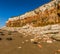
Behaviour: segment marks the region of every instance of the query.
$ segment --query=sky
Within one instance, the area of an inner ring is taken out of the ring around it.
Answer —
[[[14,16],[18,16],[25,13],[35,9],[44,4],[50,2],[50,0],[0,0],[0,27],[3,27],[4,26],[6,21],[11,17]]]

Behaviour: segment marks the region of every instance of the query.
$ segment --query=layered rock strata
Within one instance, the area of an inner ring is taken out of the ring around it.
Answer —
[[[7,23],[6,21],[6,26],[9,27],[21,27],[26,25],[27,24],[28,24],[34,27],[43,26],[47,25],[60,23],[60,0],[54,0],[50,2],[41,6],[34,10],[26,13],[20,16],[13,17],[8,19]]]

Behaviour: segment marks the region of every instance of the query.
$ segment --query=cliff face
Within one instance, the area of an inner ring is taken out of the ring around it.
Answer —
[[[26,13],[20,16],[15,17],[11,18],[8,18],[10,19],[6,22],[6,26],[9,27],[19,27],[23,26],[27,24],[29,24],[35,27],[40,26],[48,25],[49,24],[53,24],[60,23],[60,0],[54,0],[49,3],[45,4],[42,6],[32,11]]]

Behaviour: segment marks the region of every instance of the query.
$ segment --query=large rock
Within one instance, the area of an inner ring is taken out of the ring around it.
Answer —
[[[51,37],[51,38],[55,40],[60,41],[60,34],[56,35],[55,35]]]

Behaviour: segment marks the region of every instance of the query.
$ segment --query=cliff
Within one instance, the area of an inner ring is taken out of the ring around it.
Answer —
[[[43,26],[51,24],[55,24],[60,23],[60,0],[54,0],[50,2],[41,6],[34,10],[26,13],[20,16],[9,18],[7,22],[6,21],[6,26],[9,27],[21,27],[27,24],[28,24],[34,27]]]

